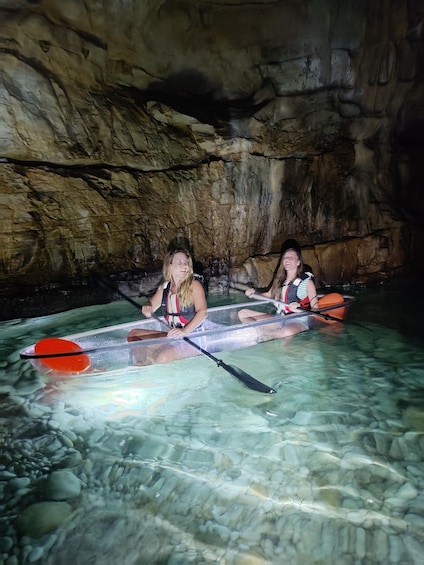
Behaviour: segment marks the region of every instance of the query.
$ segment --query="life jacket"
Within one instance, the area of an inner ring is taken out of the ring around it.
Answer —
[[[309,280],[313,278],[313,274],[309,272],[302,273],[287,285],[284,285],[281,290],[281,297],[282,301],[288,304],[292,302],[298,302],[302,308],[310,308],[310,303],[307,291],[307,284]],[[286,307],[283,306],[278,309],[278,313],[290,313],[291,311]]]
[[[168,311],[168,299],[170,292],[171,282],[169,282],[164,285],[161,304],[166,321],[172,327],[184,327],[192,320],[196,313],[194,303],[182,310],[179,305],[178,295],[175,295],[175,311]],[[203,278],[199,275],[195,275],[194,278],[203,284]]]

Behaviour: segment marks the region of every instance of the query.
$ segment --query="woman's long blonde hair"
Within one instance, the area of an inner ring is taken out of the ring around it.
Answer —
[[[304,266],[302,257],[301,253],[298,249],[292,248],[286,249],[281,257],[279,266],[271,286],[271,297],[277,299],[281,299],[281,289],[285,280],[287,276],[287,272],[284,266],[283,260],[285,255],[289,250],[295,252],[300,262],[300,263],[297,269],[297,276],[304,272]]]
[[[185,309],[193,304],[194,300],[192,288],[192,284],[194,279],[193,264],[192,258],[189,252],[186,249],[178,248],[168,252],[163,261],[163,274],[164,282],[172,282],[171,270],[171,266],[174,256],[178,253],[182,253],[188,258],[188,269],[185,278],[182,280],[177,289],[178,302],[181,309]]]

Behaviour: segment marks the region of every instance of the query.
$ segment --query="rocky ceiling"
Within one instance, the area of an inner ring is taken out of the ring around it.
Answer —
[[[422,252],[423,195],[421,175],[424,141],[423,33],[424,3],[418,0],[265,0],[256,2],[184,0],[31,0],[0,0],[0,290],[3,297],[100,273],[157,269],[171,239],[189,238],[198,261],[205,267],[244,270],[250,256],[278,253],[285,238],[298,238],[320,284],[372,283],[409,272]],[[260,277],[260,261],[256,259],[254,276]]]

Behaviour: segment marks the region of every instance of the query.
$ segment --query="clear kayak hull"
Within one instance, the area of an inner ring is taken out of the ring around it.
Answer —
[[[127,341],[128,333],[136,329],[163,332],[164,328],[163,322],[158,317],[133,322],[110,326],[57,338],[47,338],[50,342],[42,349],[42,341],[20,350],[21,358],[30,360],[40,373],[58,376],[69,374],[109,372],[137,365],[151,364],[159,348],[181,348],[183,358],[201,354],[198,350],[185,340],[165,337],[153,338],[149,336],[141,341]],[[341,299],[338,304],[323,307],[317,312],[309,311],[283,316],[275,315],[275,305],[271,300],[263,301],[255,301],[209,308],[208,317],[200,329],[187,335],[190,341],[206,351],[213,354],[224,351],[245,348],[261,342],[283,337],[286,330],[292,327],[296,333],[329,323],[340,323],[345,317],[355,298],[345,295],[339,295]],[[240,310],[251,309],[259,315],[264,314],[269,316],[250,323],[241,323],[239,316]],[[137,361],[141,356],[146,362]]]

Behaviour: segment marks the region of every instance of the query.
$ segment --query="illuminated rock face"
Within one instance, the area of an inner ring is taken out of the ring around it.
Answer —
[[[138,0],[54,1],[3,0],[1,4],[0,179],[1,253],[0,285],[4,292],[16,285],[39,285],[100,272],[107,273],[158,266],[170,240],[180,236],[191,239],[197,259],[206,267],[213,259],[239,269],[251,255],[278,253],[285,238],[298,238],[321,284],[377,281],[406,272],[420,252],[418,245],[423,202],[419,172],[423,153],[424,109],[422,30],[422,4],[320,0],[265,1],[258,3]],[[257,280],[267,276],[259,270]]]

